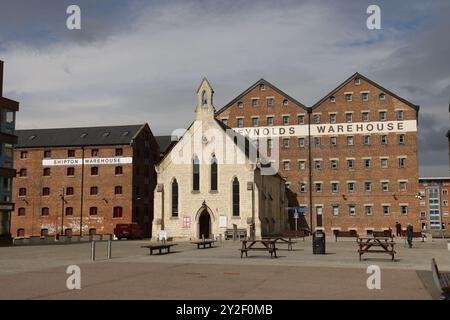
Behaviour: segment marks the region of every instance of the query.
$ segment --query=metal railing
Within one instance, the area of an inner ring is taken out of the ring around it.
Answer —
[[[107,244],[107,248],[106,256],[107,254],[107,259],[111,259],[112,255],[112,240],[108,239],[110,240],[92,240],[91,243],[91,260],[94,261],[96,260],[96,243],[101,242],[106,242]]]

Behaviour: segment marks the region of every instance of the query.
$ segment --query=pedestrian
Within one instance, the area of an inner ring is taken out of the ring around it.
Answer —
[[[399,237],[401,236],[401,224],[398,222],[397,221],[395,225],[396,229],[396,236]]]
[[[413,227],[411,223],[408,223],[408,225],[406,229],[406,232],[407,240],[409,248],[412,248],[413,232]]]

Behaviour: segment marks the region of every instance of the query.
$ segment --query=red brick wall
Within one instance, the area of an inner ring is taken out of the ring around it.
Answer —
[[[371,143],[368,147],[362,144],[363,134],[354,134],[354,146],[347,146],[346,135],[337,135],[337,146],[330,146],[330,136],[321,136],[321,148],[311,147],[312,167],[315,159],[322,159],[322,168],[318,170],[312,168],[312,181],[323,181],[323,191],[319,193],[312,189],[312,208],[315,226],[315,208],[319,205],[323,207],[323,226],[329,233],[333,227],[345,230],[355,227],[361,233],[365,233],[365,228],[379,229],[393,227],[397,220],[404,225],[410,223],[419,226],[419,212],[418,201],[415,197],[418,188],[417,132],[407,132],[404,146],[397,144],[397,133],[388,133],[388,145],[380,145],[380,134],[371,134]],[[356,86],[353,80],[335,93],[336,102],[332,103],[328,99],[313,109],[311,116],[311,123],[313,114],[321,113],[321,124],[330,123],[329,112],[337,112],[337,123],[346,123],[345,112],[353,112],[353,122],[362,122],[361,110],[369,110],[370,122],[378,122],[378,110],[387,110],[387,122],[396,120],[396,109],[402,109],[404,113],[404,120],[416,120],[416,109],[387,93],[384,102],[377,99],[382,90],[361,78],[361,84]],[[274,126],[282,125],[283,115],[290,115],[290,125],[297,125],[297,114],[305,114],[305,123],[308,123],[308,112],[302,107],[290,100],[287,108],[281,103],[287,98],[266,84],[266,91],[261,91],[257,85],[216,116],[219,120],[228,118],[228,125],[233,128],[237,127],[237,117],[244,117],[244,127],[252,127],[252,116],[259,116],[259,126],[267,126],[266,115],[274,115]],[[296,137],[290,137],[290,147],[284,150],[280,137],[280,173],[290,184],[290,206],[308,205],[308,214],[304,222],[309,223],[309,166],[308,137],[305,135],[305,148],[300,148]],[[347,181],[356,181],[356,192],[351,194],[347,192]],[[373,204],[373,216],[365,216],[363,204]],[[371,169],[364,169],[362,163],[364,157],[371,157],[372,162]],[[389,157],[389,167],[385,169],[380,168],[380,157]],[[346,169],[346,158],[355,158],[355,169]],[[330,164],[330,157],[339,159],[338,170],[332,170]],[[406,168],[398,168],[398,156],[406,156]],[[331,193],[331,181],[339,181],[339,193]],[[301,180],[307,183],[307,192],[300,194],[298,185]],[[389,192],[381,191],[381,180],[389,180]],[[350,216],[348,212],[348,204],[356,204],[356,216]],[[407,191],[399,191],[399,180],[407,180]],[[372,181],[372,192],[364,192],[364,181]],[[390,204],[390,214],[385,216],[381,210],[382,204]],[[400,204],[408,204],[408,215],[400,215]],[[268,107],[265,99],[269,96],[275,97],[274,107]],[[299,170],[298,159],[306,159],[306,170]],[[343,93],[353,91],[353,102],[347,102]],[[369,91],[369,101],[362,101],[360,91]],[[260,102],[259,107],[252,107],[251,99],[259,96]],[[332,205],[339,205],[339,216],[332,216]],[[290,170],[284,170],[282,160],[290,160]],[[243,102],[243,108],[238,107],[238,101]]]

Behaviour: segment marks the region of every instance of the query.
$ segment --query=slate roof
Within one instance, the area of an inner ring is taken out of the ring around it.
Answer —
[[[114,126],[90,127],[66,128],[15,130],[18,137],[18,142],[15,148],[59,147],[70,146],[90,146],[113,145],[123,145],[130,144],[135,136],[147,125],[142,124],[138,125]]]

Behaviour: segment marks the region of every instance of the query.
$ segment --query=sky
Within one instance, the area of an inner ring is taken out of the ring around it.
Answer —
[[[445,135],[450,126],[449,114],[450,82],[450,0],[420,1],[411,0],[381,1],[272,1],[230,0],[218,1],[70,0],[11,1],[0,0],[0,60],[5,60],[4,96],[20,102],[20,111],[17,115],[17,129],[135,124],[148,122],[155,135],[169,134],[177,128],[186,128],[194,118],[197,86],[205,75],[215,90],[215,108],[219,109],[259,79],[264,78],[307,106],[311,106],[355,72],[359,72],[414,104],[420,105],[419,128],[419,149],[420,165],[423,170],[448,173],[448,144]],[[369,30],[366,25],[367,9],[372,3],[381,7],[381,30]],[[66,9],[71,3],[81,7],[81,30],[68,30]]]

